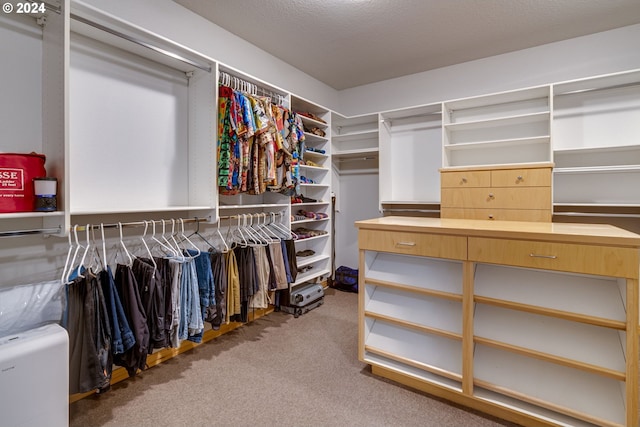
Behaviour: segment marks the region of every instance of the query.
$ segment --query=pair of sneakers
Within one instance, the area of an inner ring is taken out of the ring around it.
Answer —
[[[304,257],[311,256],[315,254],[315,251],[314,251],[310,249],[305,249],[307,250],[304,250],[296,252],[296,256],[300,257]]]

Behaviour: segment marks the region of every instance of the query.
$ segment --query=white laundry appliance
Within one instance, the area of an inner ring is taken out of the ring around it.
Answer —
[[[67,331],[57,324],[47,324],[27,331],[0,337],[0,424],[13,427],[31,427],[36,426],[67,427],[69,423],[69,341]]]

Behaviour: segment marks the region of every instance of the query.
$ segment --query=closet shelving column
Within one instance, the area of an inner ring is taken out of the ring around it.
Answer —
[[[297,263],[299,271],[296,281],[293,285],[320,280],[331,275],[332,263],[331,196],[332,192],[330,168],[331,164],[331,114],[329,110],[292,94],[291,101],[291,110],[301,115],[304,126],[305,142],[305,150],[302,154],[299,168],[301,180],[300,185],[300,195],[305,198],[292,198],[291,210],[294,218],[292,229],[299,237],[296,241],[296,252],[304,256],[297,256]],[[307,219],[301,219],[305,212]]]
[[[436,209],[440,199],[440,177],[438,171],[441,165],[442,151],[442,108],[441,103],[432,104],[384,112],[379,114],[379,196],[381,207],[389,206],[393,209],[401,209],[404,205],[426,211]]]
[[[217,200],[215,181],[215,146],[216,63],[198,53],[163,37],[136,26],[81,2],[74,2],[71,14],[71,97],[70,160],[70,207],[72,215],[125,214],[172,212],[184,217],[209,217],[215,220]]]
[[[232,195],[225,195],[222,191],[218,197],[218,208],[221,216],[228,216],[257,213],[275,213],[280,214],[285,226],[289,228],[290,218],[290,204],[289,197],[277,192],[266,191],[265,193],[254,195],[245,192]],[[218,83],[225,82],[233,89],[242,91],[255,96],[268,96],[273,102],[288,108],[290,104],[290,95],[281,89],[270,85],[260,80],[227,66],[220,64]],[[217,127],[217,104],[216,106],[216,129]],[[227,83],[226,79],[231,79]]]
[[[554,100],[553,123],[555,168],[554,173],[554,214],[562,215],[562,211],[587,212],[640,213],[640,124],[640,69],[628,72],[612,74],[554,84],[553,89]]]
[[[347,117],[333,112],[331,120],[331,128],[332,158],[335,166],[339,172],[347,172],[351,170],[373,169],[377,169],[377,163],[379,151],[378,130],[378,114],[371,114]]]
[[[0,37],[3,41],[1,49],[5,64],[0,71],[0,90],[3,94],[1,102],[11,106],[4,110],[10,113],[0,118],[3,131],[2,151],[17,153],[37,152],[46,155],[45,167],[48,175],[58,179],[56,212],[36,212],[0,213],[0,231],[31,230],[40,230],[48,233],[65,234],[69,224],[68,136],[67,131],[68,81],[69,39],[65,26],[69,13],[69,1],[62,0],[54,4],[45,4],[46,8],[44,13],[25,15],[15,13],[3,13],[0,17]]]

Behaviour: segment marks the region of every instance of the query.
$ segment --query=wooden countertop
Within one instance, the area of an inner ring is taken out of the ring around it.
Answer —
[[[611,225],[601,224],[565,223],[541,222],[499,221],[460,219],[426,218],[418,217],[388,216],[374,219],[356,221],[355,226],[360,229],[421,232],[440,234],[519,239],[609,245],[633,247],[640,247],[640,235]]]

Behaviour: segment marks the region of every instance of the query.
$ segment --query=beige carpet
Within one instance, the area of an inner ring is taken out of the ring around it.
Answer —
[[[116,385],[108,393],[83,399],[70,406],[70,427],[107,426],[186,426],[370,426],[485,427],[514,425],[463,409],[372,375],[368,367],[357,360],[357,294],[328,290],[324,305],[296,319],[292,315],[276,312],[253,322]]]

